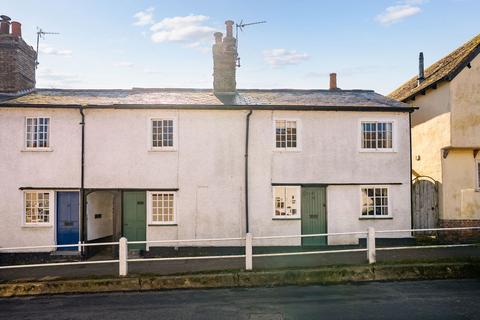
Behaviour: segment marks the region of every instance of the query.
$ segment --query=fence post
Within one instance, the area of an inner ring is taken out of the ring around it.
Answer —
[[[252,258],[253,260],[252,254],[253,238],[251,233],[247,233],[246,235],[245,248],[245,268],[247,271],[252,270],[253,266],[253,263]]]
[[[128,243],[126,238],[122,236],[119,240],[119,275],[122,276],[127,276],[128,272],[128,261],[127,263],[128,255]]]
[[[78,249],[79,255],[82,255],[82,251],[83,247],[82,246],[81,247],[82,243],[81,241],[78,241],[78,246],[79,244]]]
[[[373,227],[369,227],[368,229],[367,244],[367,252],[368,260],[369,264],[372,264],[376,262],[376,253],[375,234],[375,230]]]

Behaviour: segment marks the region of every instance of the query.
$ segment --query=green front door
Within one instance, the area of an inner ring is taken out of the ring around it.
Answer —
[[[129,241],[146,241],[146,192],[123,192],[123,234],[127,239]],[[133,245],[128,245],[129,249],[145,249],[145,244],[135,244]]]
[[[302,187],[301,196],[301,212],[302,234],[318,234],[327,232],[326,217],[326,187]],[[327,237],[307,237],[302,239],[302,245],[306,246],[327,245]]]

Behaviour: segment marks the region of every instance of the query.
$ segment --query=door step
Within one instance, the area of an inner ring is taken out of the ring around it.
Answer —
[[[128,258],[141,258],[141,250],[137,249],[129,249],[128,252]]]
[[[65,250],[63,251],[55,251],[51,252],[51,255],[56,256],[76,256],[80,255],[80,252],[77,250]]]

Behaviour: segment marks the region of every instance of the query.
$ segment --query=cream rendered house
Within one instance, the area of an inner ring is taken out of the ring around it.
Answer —
[[[63,90],[59,89],[35,89],[31,84],[14,88],[1,87],[5,100],[0,105],[0,205],[0,246],[42,245],[115,240],[123,235],[131,240],[165,240],[243,237],[247,231],[256,236],[289,235],[366,230],[370,226],[380,229],[407,229],[411,227],[410,188],[410,114],[414,109],[408,105],[388,98],[369,90],[339,90],[334,80],[329,90],[241,90],[236,88],[236,41],[232,34],[233,21],[227,21],[227,34],[216,33],[213,47],[214,67],[214,89]],[[265,240],[254,245],[314,245],[358,243],[358,235],[324,238]],[[0,34],[0,50],[2,41],[15,49],[12,54],[31,50],[18,35]],[[34,71],[34,60],[27,60],[26,65],[9,69],[27,79]],[[224,241],[217,246],[240,246],[242,241]],[[10,71],[1,75],[5,81],[14,76]],[[391,236],[409,237],[409,233]]]
[[[412,151],[413,172],[414,176],[426,176],[438,181],[439,193],[440,225],[446,227],[469,226],[480,226],[480,54],[480,34],[423,71],[423,55],[421,54],[419,73],[388,96],[419,108],[412,116]]]

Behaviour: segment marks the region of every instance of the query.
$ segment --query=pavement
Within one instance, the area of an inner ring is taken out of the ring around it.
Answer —
[[[248,319],[252,320],[309,319],[436,319],[480,319],[480,279],[458,280],[408,281],[400,282],[372,282],[326,286],[295,286],[268,288],[249,288],[194,290],[174,290],[168,291],[46,296],[22,298],[0,298],[0,319],[105,319]]]
[[[243,258],[230,258],[228,259],[199,260],[154,261],[144,262],[130,262],[128,266],[130,275],[145,274],[166,275],[207,271],[232,270],[239,270],[245,268],[245,262]],[[0,281],[23,280],[37,280],[47,278],[80,278],[102,276],[118,276],[118,263],[69,266],[39,267],[10,269],[0,269]],[[254,257],[253,262],[254,270],[258,269],[312,267],[332,265],[357,265],[366,264],[366,252],[354,252],[352,253],[334,253],[276,257]],[[423,249],[412,249],[388,251],[377,251],[377,263],[388,263],[404,261],[436,261],[444,259],[480,259],[480,246],[474,247],[439,248]]]

